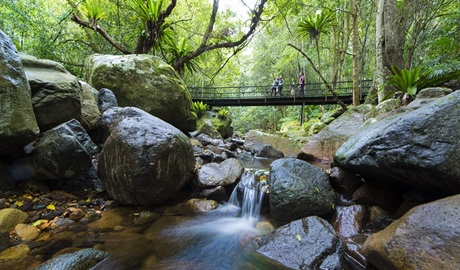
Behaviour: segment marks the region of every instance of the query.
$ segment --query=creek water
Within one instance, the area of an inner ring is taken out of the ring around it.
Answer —
[[[266,269],[285,269],[281,266],[258,254],[253,240],[264,233],[263,227],[267,222],[260,216],[266,192],[268,187],[265,180],[267,175],[259,170],[246,170],[227,203],[210,212],[166,229],[156,235],[155,242],[164,243],[165,248],[157,255],[160,259],[155,263],[151,265],[149,269],[192,269],[209,270]]]

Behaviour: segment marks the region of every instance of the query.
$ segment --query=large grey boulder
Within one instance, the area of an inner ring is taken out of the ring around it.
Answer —
[[[82,126],[77,120],[73,119],[52,129],[40,134],[39,140],[35,143],[31,152],[28,158],[28,163],[34,170],[36,179],[51,180],[73,177],[82,170],[92,168],[92,158],[97,155],[98,149]]]
[[[266,236],[262,237],[258,243],[258,252],[274,260],[291,269],[317,269],[338,270],[346,269],[342,257],[343,253],[342,244],[331,225],[325,220],[318,217],[310,217],[297,220],[280,227]]]
[[[274,219],[283,222],[289,222],[304,217],[316,215],[320,216],[332,211],[336,194],[333,191],[327,175],[319,168],[299,159],[291,158],[279,159],[271,163],[270,169],[269,186],[270,192],[269,199],[270,211]]]
[[[78,79],[67,71],[61,64],[50,60],[41,59],[25,54],[21,54],[22,63],[24,67],[32,92],[32,101],[34,110],[38,125],[42,132],[68,121],[72,119],[80,119],[81,115],[82,88]]]
[[[104,55],[97,54],[90,56],[87,60],[87,76],[86,81],[96,89],[107,88],[113,91],[117,98],[119,106],[123,107],[130,106],[139,108],[169,123],[185,132],[190,131],[194,131],[196,127],[196,116],[192,111],[192,106],[191,97],[184,83],[174,69],[159,58],[151,55]]]
[[[460,128],[460,91],[455,92],[430,103],[415,110],[391,116],[368,126],[347,141],[337,152],[335,158],[336,162],[353,172],[376,180],[397,182],[401,184],[419,187],[434,192],[439,192],[447,194],[456,194],[460,192],[460,166],[458,166],[458,158],[460,154],[460,138],[457,133]]]
[[[402,217],[388,226],[383,230],[370,236],[363,245],[363,253],[371,263],[379,269],[415,269],[419,270],[440,269],[460,269],[460,261],[457,256],[460,252],[460,231],[458,225],[460,221],[460,194],[415,207],[408,212]]]
[[[80,82],[82,88],[81,115],[79,121],[86,130],[89,131],[96,129],[99,120],[101,116],[101,113],[98,106],[98,91],[94,88],[85,82],[81,81]]]
[[[39,130],[33,110],[31,98],[31,92],[21,61],[20,57],[10,38],[0,31],[0,156],[16,155],[16,153],[21,152],[24,146],[37,138]]]
[[[103,182],[109,195],[119,203],[131,205],[149,205],[163,202],[173,196],[186,184],[190,181],[194,174],[195,160],[192,146],[188,137],[179,130],[166,122],[139,109],[131,107],[126,107],[118,110],[110,131],[110,135],[104,145],[98,159],[98,175]]]

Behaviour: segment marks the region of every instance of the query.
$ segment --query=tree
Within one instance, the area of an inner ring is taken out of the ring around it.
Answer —
[[[94,16],[100,14],[103,8],[91,0],[86,0],[76,11],[72,16],[72,20],[78,24],[94,31],[103,37],[108,42],[119,51],[125,54],[147,54],[156,46],[161,50],[169,50],[160,45],[163,41],[165,45],[171,45],[171,38],[164,40],[167,32],[172,29],[173,25],[179,23],[178,21],[172,22],[169,20],[176,6],[176,0],[171,0],[167,6],[164,0],[131,0],[131,6],[137,15],[143,22],[144,28],[138,36],[136,44],[133,51],[125,47],[121,43],[114,40],[102,26],[99,22],[104,16]],[[212,10],[207,25],[206,31],[201,34],[202,38],[200,43],[195,48],[191,49],[191,47],[181,53],[172,53],[173,58],[169,60],[173,67],[182,75],[189,62],[209,51],[226,48],[234,48],[245,46],[247,41],[254,33],[261,19],[264,7],[267,0],[261,0],[257,7],[251,10],[252,15],[247,32],[235,40],[221,39],[212,38],[218,34],[213,31],[216,23],[219,6],[219,0],[213,0]]]

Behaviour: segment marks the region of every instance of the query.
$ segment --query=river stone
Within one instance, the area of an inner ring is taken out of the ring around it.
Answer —
[[[363,245],[363,252],[370,262],[379,269],[415,269],[419,270],[444,269],[460,269],[460,261],[457,256],[460,252],[460,232],[458,225],[460,222],[460,195],[456,195],[415,207],[402,217],[391,224],[383,230],[369,237]]]
[[[28,214],[18,209],[12,208],[5,208],[0,210],[0,233],[8,233],[14,229],[16,225],[21,223],[25,223],[29,217]]]
[[[220,163],[209,163],[204,165],[197,170],[197,178],[198,186],[202,188],[212,188],[218,186],[226,186],[234,184],[238,179],[240,179],[244,171],[244,168],[240,161],[234,158],[230,158]]]
[[[365,221],[369,219],[369,216],[367,212],[367,208],[362,205],[351,205],[353,206],[341,207],[337,207],[337,216],[333,219],[332,225],[337,233],[342,239],[354,236],[361,232],[363,228]]]
[[[14,246],[13,246],[6,249],[0,252],[0,261],[16,260],[20,260],[26,258],[30,250],[29,246],[26,244],[19,244]]]
[[[290,269],[326,269],[330,270],[337,269],[344,269],[342,258],[343,251],[341,242],[339,238],[335,233],[331,225],[324,220],[318,217],[308,217],[300,220],[297,220],[280,227],[266,236],[259,239],[257,251],[265,256],[277,261]]]
[[[139,109],[127,106],[119,111],[119,116],[114,123],[114,127],[103,147],[98,159],[98,175],[104,184],[109,195],[119,203],[131,205],[149,205],[163,202],[173,196],[186,184],[190,181],[194,174],[195,160],[192,147],[189,138],[179,130],[166,122]]]
[[[329,213],[332,209],[334,204],[335,196],[327,175],[319,168],[299,159],[291,158],[279,159],[271,163],[270,169],[269,186],[270,193],[269,198],[270,211],[274,219],[283,222],[289,222],[301,218],[314,215],[323,215]]]
[[[118,102],[115,95],[112,90],[105,88],[103,88],[99,91],[98,96],[98,104],[99,110],[103,113],[109,109],[111,108],[118,107]]]
[[[37,122],[42,132],[50,129],[60,124],[68,121],[72,119],[80,119],[81,113],[82,88],[77,77],[71,74],[60,64],[51,60],[41,59],[25,54],[21,54],[22,61],[32,92],[32,102]]]
[[[96,155],[98,151],[96,146],[79,122],[73,119],[41,134],[30,155],[29,162],[36,172],[35,179],[54,180],[62,178],[69,178],[74,176],[82,170],[90,168],[92,164],[91,158]]]
[[[34,270],[58,270],[62,269],[69,270],[85,270],[90,269],[101,261],[110,256],[108,252],[101,251],[90,248],[84,249],[71,253],[63,254],[49,260],[43,263]]]
[[[192,112],[192,105],[191,96],[184,83],[175,70],[169,65],[156,56],[144,54],[134,55],[106,55],[96,54],[89,57],[86,62],[86,66],[87,82],[97,89],[107,88],[113,91],[117,98],[119,106],[123,107],[130,106],[137,107],[169,123],[185,132],[196,130],[196,114]]]
[[[351,138],[337,151],[335,159],[338,164],[360,175],[385,182],[390,181],[421,188],[429,191],[447,194],[455,194],[460,193],[460,166],[458,166],[458,158],[460,154],[460,138],[457,134],[460,127],[460,90],[448,95],[415,110],[391,116],[366,127]]]
[[[38,135],[39,130],[33,110],[31,98],[31,90],[29,85],[18,53],[11,40],[5,33],[0,30],[0,156],[15,155],[22,152],[22,148],[27,144],[36,139]]]
[[[365,120],[364,115],[371,111],[373,109],[372,105],[365,104],[349,109],[339,117],[333,121],[310,139],[307,144],[303,146],[301,150],[297,155],[298,158],[304,160],[332,160],[338,148],[357,132],[361,127]]]

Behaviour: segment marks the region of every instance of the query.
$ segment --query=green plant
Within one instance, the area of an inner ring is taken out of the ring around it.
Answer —
[[[405,69],[401,69],[396,66],[392,66],[391,70],[394,74],[390,76],[389,75],[387,85],[392,86],[395,90],[389,92],[385,98],[386,99],[390,96],[395,94],[395,92],[401,92],[403,99],[411,98],[419,91],[425,88],[430,87],[435,87],[453,79],[457,79],[460,78],[460,70],[453,71],[444,73],[426,73],[420,74],[420,67],[415,67],[409,70]]]
[[[202,116],[208,109],[209,111],[209,106],[200,101],[197,101],[192,103],[192,110],[196,113],[198,117]]]
[[[80,10],[84,15],[85,16],[92,21],[94,25],[96,25],[98,21],[107,17],[103,7],[99,4],[99,1],[91,0],[86,0],[82,5],[80,9]]]
[[[228,110],[224,109],[220,109],[217,113],[218,117],[221,118],[225,118],[228,114]]]

